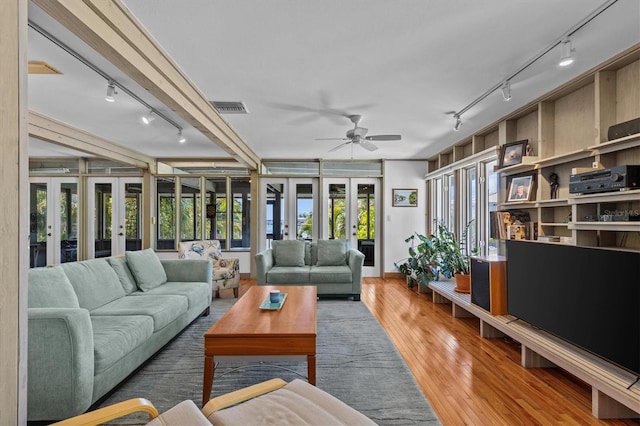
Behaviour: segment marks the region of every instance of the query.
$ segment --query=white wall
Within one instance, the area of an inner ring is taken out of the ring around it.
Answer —
[[[398,272],[393,263],[398,260],[407,257],[409,244],[403,241],[415,232],[424,234],[426,230],[426,208],[427,204],[425,176],[427,168],[427,161],[395,161],[385,160],[384,165],[384,249],[384,259],[383,272]],[[393,188],[408,189],[414,188],[418,189],[418,200],[417,207],[392,207],[392,192]]]

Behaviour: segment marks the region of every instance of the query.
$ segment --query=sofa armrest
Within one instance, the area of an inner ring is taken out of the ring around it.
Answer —
[[[256,279],[258,285],[266,285],[267,283],[266,275],[273,266],[273,260],[272,249],[268,249],[255,255],[256,269]]]
[[[94,358],[93,331],[88,310],[80,308],[28,308],[28,420],[51,420],[67,418],[85,412],[91,406],[94,380]]]
[[[207,259],[163,259],[161,262],[167,276],[167,281],[172,282],[206,282],[211,283],[213,278],[213,271],[212,262]]]
[[[348,250],[348,264],[352,272],[352,281],[353,289],[354,293],[360,293],[361,289],[362,271],[365,255],[356,249],[352,248]]]

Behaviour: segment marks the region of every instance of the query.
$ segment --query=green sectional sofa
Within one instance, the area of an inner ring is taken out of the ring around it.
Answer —
[[[344,240],[320,240],[311,243],[299,240],[278,240],[272,242],[272,247],[255,255],[257,279],[257,285],[316,285],[318,296],[343,296],[352,297],[356,301],[360,300],[364,254],[354,248],[349,248]]]
[[[28,420],[59,420],[82,413],[127,377],[200,315],[208,313],[212,298],[212,263],[208,260],[160,260],[151,249],[125,253],[124,257],[104,258],[63,264],[58,266],[29,270],[28,308]]]

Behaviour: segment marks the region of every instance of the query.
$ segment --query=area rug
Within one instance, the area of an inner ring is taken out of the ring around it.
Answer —
[[[440,423],[428,402],[418,387],[408,368],[384,330],[363,303],[346,300],[321,300],[317,309],[317,386],[355,408],[380,425],[435,425]],[[149,399],[161,413],[185,399],[191,399],[199,406],[201,401],[203,369],[203,333],[234,303],[236,299],[214,299],[210,316],[198,319],[133,376],[125,382],[100,405],[104,406],[130,398],[141,397]],[[239,362],[223,361],[216,367],[211,397],[276,377],[289,381],[306,376],[306,362]],[[144,423],[144,417],[129,416],[120,423],[137,424]]]

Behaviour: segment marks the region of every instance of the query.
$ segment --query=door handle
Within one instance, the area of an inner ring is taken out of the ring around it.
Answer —
[[[124,234],[122,232],[117,235],[122,236],[124,235]]]

